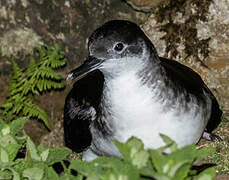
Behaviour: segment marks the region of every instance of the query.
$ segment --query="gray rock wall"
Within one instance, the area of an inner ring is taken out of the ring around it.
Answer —
[[[200,74],[206,83],[217,97],[222,107],[225,111],[229,111],[229,34],[229,0],[189,1],[187,0],[177,4],[172,2],[163,6],[155,8],[146,22],[142,26],[142,28],[155,45],[157,48],[159,55],[165,57],[174,59],[190,67]]]
[[[28,0],[1,0],[0,4],[0,70],[3,72],[10,73],[7,71],[10,58],[16,58],[16,60],[24,66],[26,59],[22,56],[32,52],[32,51],[35,46],[39,46],[46,43],[50,45],[52,44],[59,43],[64,51],[68,59],[68,64],[67,68],[68,70],[75,66],[79,65],[84,59],[87,54],[87,39],[93,30],[105,22],[112,19],[128,19],[138,23],[142,22],[145,16],[143,13],[132,11],[134,10],[125,3],[118,0],[107,0],[103,1],[99,0],[49,0],[51,1],[36,0],[32,1]]]

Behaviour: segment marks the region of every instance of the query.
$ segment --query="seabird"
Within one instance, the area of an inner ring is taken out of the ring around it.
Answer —
[[[113,156],[122,157],[114,144],[114,139],[124,142],[132,136],[136,136],[142,140],[146,148],[156,148],[165,145],[159,134],[161,133],[166,135],[173,139],[180,147],[190,144],[197,143],[201,137],[214,141],[221,140],[219,136],[212,134],[212,132],[220,123],[222,114],[216,99],[198,74],[191,69],[175,61],[159,57],[153,44],[136,24],[128,21],[120,20],[114,20],[106,23],[94,31],[90,37],[88,43],[89,56],[83,64],[68,74],[67,80],[77,80],[66,98],[64,110],[64,126],[65,142],[67,146],[76,152],[83,152],[83,159],[89,161],[94,159],[99,156]]]

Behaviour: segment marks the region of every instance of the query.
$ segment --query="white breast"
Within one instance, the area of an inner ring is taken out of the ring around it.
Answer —
[[[141,84],[139,80],[134,73],[129,73],[118,77],[111,81],[107,82],[104,90],[105,96],[105,102],[110,103],[110,110],[113,116],[112,122],[115,133],[114,137],[120,141],[124,142],[132,136],[136,136],[142,140],[147,148],[158,148],[164,144],[159,135],[159,133],[165,134],[177,142],[179,146],[183,146],[189,144],[198,142],[203,132],[207,122],[207,120],[203,118],[203,114],[194,115],[194,112],[190,111],[186,112],[185,114],[179,113],[180,109],[173,109],[166,112],[163,107],[165,106],[156,100],[157,89],[155,88],[152,92],[152,88]]]

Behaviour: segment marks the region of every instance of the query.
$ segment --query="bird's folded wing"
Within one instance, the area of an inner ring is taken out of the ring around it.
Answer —
[[[90,122],[96,119],[100,101],[103,87],[104,80],[103,75],[100,71],[97,71],[88,75],[76,82],[75,82],[74,86],[67,96],[65,103],[64,112],[64,118],[65,142],[67,146],[76,152],[80,152],[86,149],[91,143]]]

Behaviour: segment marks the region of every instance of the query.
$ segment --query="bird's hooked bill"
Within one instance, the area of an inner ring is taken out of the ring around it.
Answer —
[[[68,73],[68,75],[66,79],[68,81],[78,80],[82,78],[88,74],[89,73],[97,69],[101,64],[102,62],[103,61],[92,56],[88,56],[88,57],[84,62],[84,63],[75,69]]]

